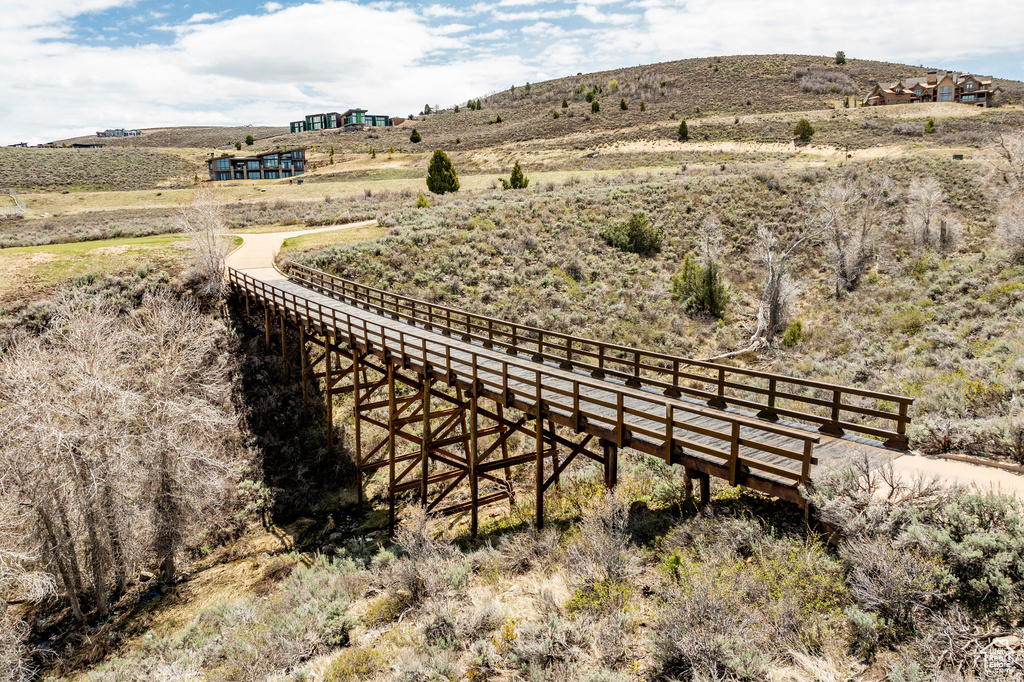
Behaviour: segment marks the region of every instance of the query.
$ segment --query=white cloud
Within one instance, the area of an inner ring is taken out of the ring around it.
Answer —
[[[441,0],[421,5],[388,1],[364,4],[351,0],[309,0],[294,6],[268,0],[254,14],[229,18],[199,11],[183,23],[150,27],[168,32],[169,44],[121,45],[126,29],[110,31],[111,39],[72,43],[77,15],[133,6],[136,0],[44,0],[46,11],[40,11],[38,0],[4,0],[4,20],[0,25],[0,72],[14,78],[0,78],[0,142],[44,141],[104,128],[202,124],[284,124],[310,111],[359,105],[399,116],[428,102],[448,104],[519,83],[634,64],[719,54],[778,53],[831,54],[841,48],[850,56],[957,68],[957,61],[971,59],[975,71],[1013,78],[1022,74],[1024,4],[1017,0],[978,0],[965,12],[959,0],[867,0],[844,4],[814,0],[607,0],[500,0],[460,8]],[[239,45],[279,43],[282,36],[309,35],[313,31],[330,37],[303,41],[302,51],[239,50]],[[955,17],[958,35],[985,35],[985,41],[935,39],[949,34],[948,17]]]
[[[194,14],[184,23],[189,24],[206,23],[217,19],[224,13],[215,13],[203,12]]]

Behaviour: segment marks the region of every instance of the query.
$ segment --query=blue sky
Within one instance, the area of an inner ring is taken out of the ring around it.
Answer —
[[[0,36],[0,144],[46,141],[110,127],[154,127],[180,125],[285,124],[309,111],[359,106],[398,116],[419,110],[425,103],[447,105],[523,82],[630,65],[709,55],[772,53],[831,54],[841,48],[850,56],[918,64],[1024,79],[1024,3],[1019,0],[883,0],[522,0],[429,2],[275,1],[254,4],[216,0],[5,0]]]

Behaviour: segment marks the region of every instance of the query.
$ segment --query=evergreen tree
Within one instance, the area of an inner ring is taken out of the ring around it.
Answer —
[[[251,147],[254,143],[254,139],[253,135],[250,134],[246,136],[245,140],[245,144]]]
[[[620,109],[623,110],[628,110],[628,105],[625,99],[626,98],[621,98],[620,101]]]
[[[508,181],[501,179],[504,189],[519,189],[526,188],[529,183],[529,178],[525,176],[517,159],[512,170],[510,180]]]
[[[568,108],[569,106],[567,99],[563,99],[562,106],[562,108]]]
[[[419,134],[417,129],[414,127],[410,136],[410,141],[413,143],[419,143],[422,139],[421,135]]]
[[[646,111],[646,106],[644,102],[641,102],[640,105],[640,111],[642,112]]]
[[[846,65],[846,57],[844,51],[837,51],[835,55],[835,64],[840,65]]]
[[[935,127],[935,123],[933,118],[929,118],[924,127],[924,132],[929,134],[934,132]]]
[[[678,140],[684,142],[688,140],[688,131],[687,124],[685,119],[682,119],[678,131]]]
[[[454,110],[455,113],[459,113],[460,109],[459,105],[455,105]]]
[[[443,194],[447,192],[456,192],[459,188],[458,178],[450,159],[441,149],[436,149],[428,166],[428,172],[426,180],[428,188],[433,194]]]
[[[242,144],[241,142],[236,142],[235,145],[236,150],[241,150]]]
[[[809,141],[815,132],[814,128],[808,120],[804,118],[801,118],[794,127],[794,136],[804,142]]]
[[[724,316],[729,297],[727,286],[722,281],[718,264],[710,260],[706,266],[701,266],[691,254],[687,254],[680,271],[672,279],[672,299],[682,303],[688,313],[708,315],[720,319]]]
[[[591,103],[592,113],[599,113],[600,109],[600,105],[599,101],[595,100]]]

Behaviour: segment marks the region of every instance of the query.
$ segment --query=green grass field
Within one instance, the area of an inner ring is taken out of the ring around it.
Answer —
[[[104,274],[118,275],[167,271],[170,275],[181,270],[188,262],[188,238],[180,235],[159,235],[140,238],[128,238],[39,246],[9,248],[0,250],[0,268],[8,275],[0,280],[0,304],[22,299],[34,299],[45,295],[62,283],[79,278],[93,279]]]

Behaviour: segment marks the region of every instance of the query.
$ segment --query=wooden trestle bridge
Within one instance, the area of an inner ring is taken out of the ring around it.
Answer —
[[[545,494],[580,456],[602,465],[606,486],[616,485],[619,450],[626,447],[683,466],[690,479],[699,481],[702,502],[708,501],[710,476],[806,506],[799,487],[810,482],[819,461],[848,457],[867,446],[906,449],[911,398],[695,360],[575,337],[457,310],[376,289],[289,262],[283,268],[226,269],[234,293],[264,310],[267,344],[279,333],[287,381],[288,356],[300,355],[304,401],[309,380],[323,380],[327,406],[329,456],[333,454],[333,399],[340,394],[353,394],[355,455],[360,505],[365,502],[367,481],[385,469],[390,523],[394,526],[396,497],[415,493],[433,514],[470,513],[472,533],[476,533],[480,507],[513,498],[512,468],[533,464],[537,528],[543,526]],[[527,454],[517,454],[509,443],[515,433],[532,445]],[[287,327],[297,327],[299,344],[289,349]]]

